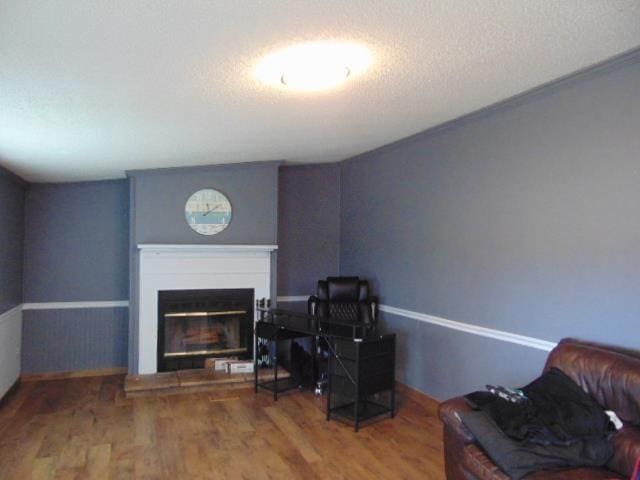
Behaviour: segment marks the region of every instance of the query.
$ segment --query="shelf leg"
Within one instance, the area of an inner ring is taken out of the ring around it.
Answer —
[[[327,389],[326,412],[326,420],[329,421],[331,413],[331,403],[332,383],[333,361],[333,348],[329,348],[329,353],[327,369]]]
[[[354,428],[357,433],[359,429],[359,415],[360,387],[360,347],[361,343],[355,343],[356,351],[355,376],[355,390],[354,415],[355,423]]]
[[[392,385],[391,394],[391,418],[394,418],[395,416],[395,381],[393,387]]]
[[[392,374],[391,383],[392,387],[391,392],[391,407],[392,409],[391,414],[391,418],[395,418],[395,395],[396,391],[395,376],[395,345],[396,347],[395,339],[395,335],[391,339],[392,355],[392,371],[391,369]]]
[[[256,393],[257,395],[258,389],[258,337],[257,333],[254,328],[254,393]]]
[[[277,401],[278,393],[278,344],[277,339],[274,343],[275,348],[274,349],[274,401]]]
[[[359,432],[359,406],[358,395],[356,392],[356,398],[354,404],[354,420],[355,418],[354,424],[354,428],[355,432]]]

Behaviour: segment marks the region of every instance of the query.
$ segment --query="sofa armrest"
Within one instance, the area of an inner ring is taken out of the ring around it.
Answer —
[[[614,454],[607,464],[610,469],[626,476],[630,477],[634,469],[635,463],[640,457],[640,428],[627,424],[613,436],[614,450]]]
[[[468,405],[468,404],[464,397],[455,397],[444,402],[439,405],[438,412],[439,417],[446,427],[448,428],[465,444],[474,442],[475,438],[471,432],[463,425],[460,414],[474,410]]]

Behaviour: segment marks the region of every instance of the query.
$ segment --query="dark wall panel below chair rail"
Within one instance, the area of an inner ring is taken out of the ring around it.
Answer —
[[[122,367],[127,366],[128,324],[128,307],[116,307],[114,308],[83,308],[71,309],[27,310],[23,311],[22,374],[52,372],[59,372]]]
[[[548,352],[503,341],[471,334],[384,312],[381,312],[380,321],[382,331],[395,332],[397,336],[396,355],[396,377],[398,381],[411,386],[437,399],[442,400],[471,391],[485,389],[486,384],[501,385],[512,387],[523,386],[541,374]]]

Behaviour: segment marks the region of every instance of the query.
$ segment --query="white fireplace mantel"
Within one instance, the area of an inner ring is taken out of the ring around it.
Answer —
[[[164,290],[232,289],[241,288],[253,288],[255,298],[269,298],[271,285],[271,253],[277,249],[277,245],[204,245],[166,244],[139,244],[138,337],[138,370],[140,374],[157,373],[158,303],[158,292]]]
[[[137,245],[140,251],[155,252],[236,252],[271,252],[277,250],[277,245],[259,245],[229,244],[230,245],[221,244],[158,244],[145,243]]]

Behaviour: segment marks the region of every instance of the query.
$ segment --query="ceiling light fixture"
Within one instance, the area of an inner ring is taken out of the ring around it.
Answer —
[[[272,53],[263,58],[256,67],[256,76],[264,83],[297,91],[318,91],[332,89],[343,83],[346,79],[363,73],[372,63],[372,55],[368,48],[356,43],[348,42],[334,42],[323,41],[299,44]]]

